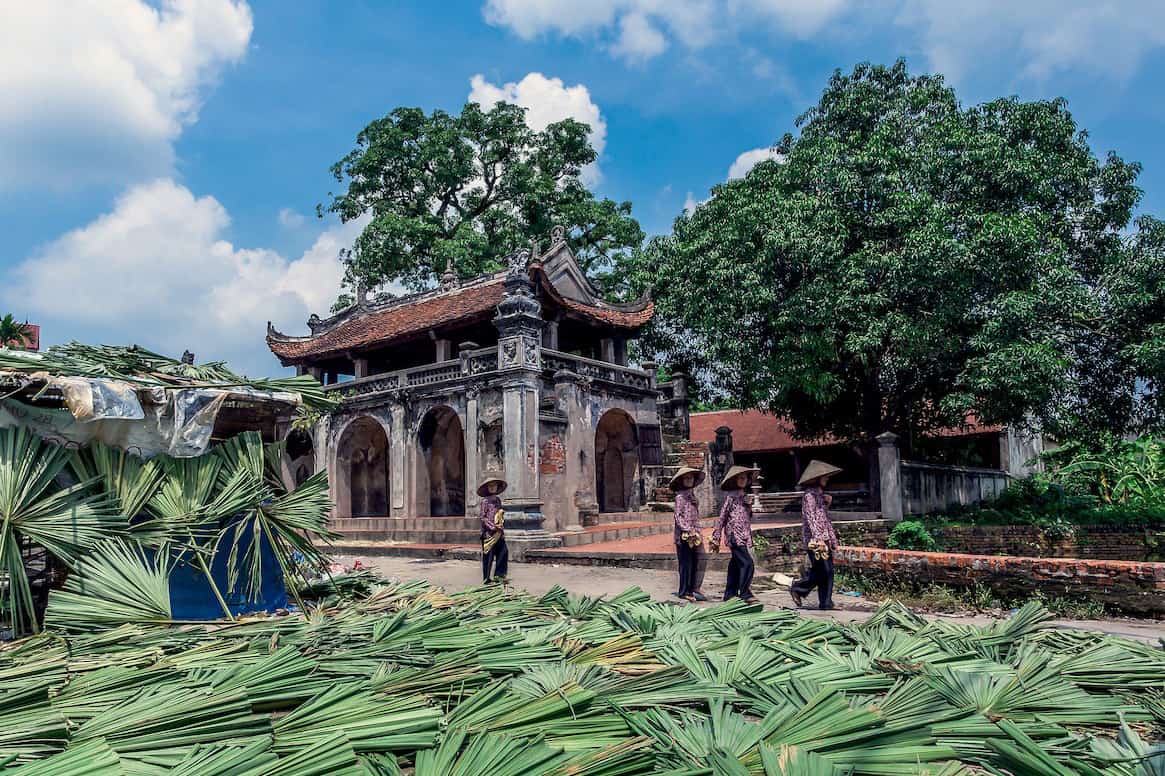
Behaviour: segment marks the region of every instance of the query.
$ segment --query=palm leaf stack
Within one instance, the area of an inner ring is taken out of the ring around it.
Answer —
[[[230,776],[402,775],[671,776],[968,776],[972,774],[1142,776],[1161,773],[1165,651],[1110,635],[1050,630],[1046,611],[1033,603],[1004,622],[984,628],[927,623],[890,603],[863,625],[804,620],[793,612],[766,612],[739,602],[701,609],[654,602],[637,589],[613,598],[579,597],[556,590],[540,597],[495,586],[448,594],[424,583],[372,581],[369,591],[282,617],[263,615],[210,623],[167,623],[155,579],[124,572],[144,565],[129,537],[82,555],[73,574],[96,603],[86,608],[75,585],[51,593],[46,632],[0,646],[0,773],[117,776],[164,774]],[[260,456],[244,439],[220,463],[213,480],[251,490],[262,480]],[[195,487],[188,504],[214,503]],[[243,469],[247,483],[221,475]],[[241,580],[247,574],[245,552],[238,560]]]

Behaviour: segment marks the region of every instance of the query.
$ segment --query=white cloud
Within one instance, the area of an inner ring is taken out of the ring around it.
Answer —
[[[673,42],[694,50],[717,43],[735,46],[765,30],[777,37],[805,40],[837,34],[851,42],[863,29],[870,38],[897,29],[907,35],[894,42],[899,51],[921,53],[928,67],[958,81],[970,75],[1013,74],[1023,79],[1041,81],[1056,75],[1093,74],[1121,81],[1133,76],[1152,52],[1165,46],[1165,4],[1157,0],[990,0],[879,0],[870,4],[850,0],[542,0],[483,0],[483,14],[488,23],[508,29],[524,40],[550,35],[590,42],[618,57],[637,62],[661,55]],[[760,78],[768,68],[759,60],[752,69]]]
[[[7,0],[0,29],[0,147],[0,188],[50,187],[73,188],[93,183],[132,180],[170,172],[174,160],[173,143],[184,127],[196,120],[201,103],[225,66],[243,59],[252,33],[252,13],[244,0],[104,0],[97,2],[22,2]]]
[[[290,208],[283,208],[278,211],[277,217],[278,223],[282,226],[288,229],[298,229],[304,226],[306,222],[306,217],[302,214]]]
[[[665,51],[668,44],[665,36],[644,14],[632,13],[621,17],[619,36],[612,48],[613,53],[631,60],[649,59]]]
[[[349,247],[365,222],[351,222],[324,230],[309,249],[291,261],[273,250],[238,248],[224,238],[231,218],[214,196],[199,197],[170,179],[162,179],[131,187],[115,203],[111,212],[50,242],[10,271],[0,286],[0,305],[43,325],[45,337],[53,341],[136,342],[172,355],[188,348],[201,360],[224,359],[241,371],[262,375],[279,370],[264,342],[266,320],[289,332],[302,330],[310,312],[325,314],[339,291],[344,268],[337,258],[340,248]]]
[[[699,205],[703,204],[703,202],[707,200],[697,201],[690,190],[686,195],[683,207],[684,212],[691,216]]]
[[[850,0],[631,0],[486,0],[483,10],[487,23],[508,28],[520,37],[528,40],[547,33],[582,39],[594,39],[616,56],[634,61],[653,58],[666,50],[671,37],[689,48],[701,48],[741,30],[765,25],[800,38],[811,37],[844,11]]]
[[[742,153],[734,160],[727,174],[727,179],[731,180],[744,177],[759,162],[769,159],[781,160],[783,156],[771,148],[757,148]]]
[[[1165,45],[1165,3],[1106,0],[983,0],[973,3],[902,0],[896,21],[919,36],[919,46],[933,68],[955,80],[992,67],[1015,71],[1028,78],[1041,80],[1063,73],[1094,73],[1120,80],[1130,78],[1151,51]]]
[[[479,74],[471,78],[468,99],[488,108],[499,102],[510,102],[526,108],[526,122],[534,131],[541,131],[552,123],[571,117],[590,126],[589,140],[596,153],[601,155],[606,143],[607,126],[598,106],[593,102],[586,86],[579,84],[568,88],[560,78],[548,78],[539,72],[530,72],[519,82],[508,82],[501,86],[494,85]],[[582,179],[590,185],[597,183],[601,176],[596,163],[584,168]]]

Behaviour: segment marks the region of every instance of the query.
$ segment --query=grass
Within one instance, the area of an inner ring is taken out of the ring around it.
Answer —
[[[868,577],[838,570],[835,577],[835,591],[854,590],[875,601],[894,600],[908,607],[942,613],[1007,611],[1019,608],[1029,601],[1039,602],[1058,617],[1066,619],[1089,620],[1104,618],[1110,614],[1102,603],[1086,599],[1048,595],[1038,590],[1023,599],[1001,596],[987,586],[977,584],[963,589],[937,583],[924,584]]]

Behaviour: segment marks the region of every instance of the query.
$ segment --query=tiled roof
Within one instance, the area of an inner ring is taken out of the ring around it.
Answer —
[[[755,410],[726,410],[710,412],[692,413],[690,417],[690,435],[693,442],[713,442],[717,428],[727,426],[732,429],[733,451],[743,453],[777,452],[797,448],[839,444],[843,442],[827,435],[816,440],[806,441],[794,439],[784,420],[776,416]],[[1004,427],[979,424],[973,417],[966,428],[944,429],[933,432],[935,436],[959,436],[1000,431]]]
[[[447,326],[470,321],[491,313],[504,297],[503,278],[499,277],[485,282],[469,285],[451,292],[425,297],[353,317],[316,336],[302,337],[289,337],[270,331],[267,336],[268,346],[275,355],[285,361],[323,357],[359,349],[380,343],[411,338],[438,326]]]
[[[301,337],[287,336],[273,330],[268,330],[267,343],[272,352],[284,362],[292,363],[306,359],[328,357],[373,346],[406,340],[421,335],[432,329],[465,323],[491,315],[504,296],[504,275],[497,275],[468,283],[451,291],[426,293],[414,299],[391,303],[382,309],[373,308],[365,312],[358,311],[316,335]],[[626,329],[638,329],[650,320],[655,306],[649,301],[631,305],[589,304],[561,296],[541,270],[532,266],[532,273],[547,295],[566,310],[592,321]]]

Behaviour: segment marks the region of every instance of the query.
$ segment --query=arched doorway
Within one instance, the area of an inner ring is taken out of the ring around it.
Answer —
[[[301,485],[316,472],[314,445],[314,439],[309,432],[301,430],[292,430],[286,438],[284,446],[290,477],[284,477],[290,480],[292,486],[297,487]]]
[[[344,430],[337,448],[336,483],[335,493],[338,513],[341,517],[387,516],[389,512],[388,438],[381,424],[373,418],[361,417],[349,424]]]
[[[639,464],[638,455],[638,439],[634,422],[628,414],[621,410],[610,410],[602,416],[596,429],[595,446],[596,495],[601,512],[620,512],[629,511],[636,501],[635,482]]]
[[[460,419],[454,410],[445,405],[431,410],[423,417],[418,433],[418,488],[417,497],[420,514],[425,514],[426,506],[428,516],[460,516],[465,514],[466,505],[465,484],[465,453],[463,428]]]

